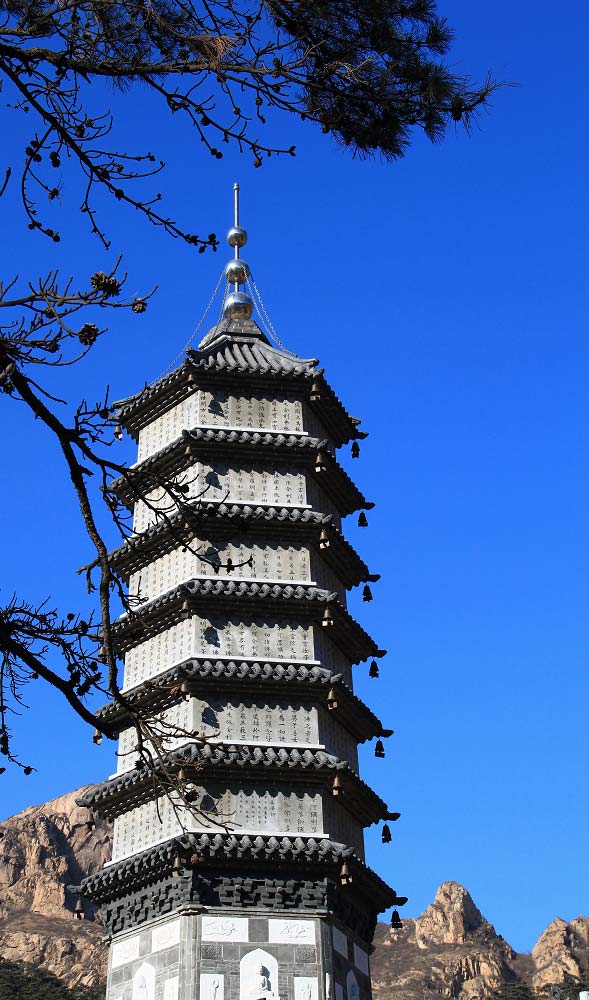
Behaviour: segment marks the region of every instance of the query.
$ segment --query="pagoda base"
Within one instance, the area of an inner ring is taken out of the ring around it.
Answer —
[[[188,905],[179,911],[117,935],[111,940],[107,1000],[371,1000],[368,946],[331,914],[307,914],[294,916],[292,911],[245,910],[209,909]]]

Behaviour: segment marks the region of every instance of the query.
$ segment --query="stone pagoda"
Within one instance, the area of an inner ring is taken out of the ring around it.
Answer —
[[[377,913],[404,901],[364,864],[363,828],[382,821],[382,841],[390,840],[389,821],[399,817],[359,778],[357,744],[376,739],[375,755],[384,756],[382,739],[392,734],[353,692],[353,665],[369,660],[373,677],[382,651],[346,609],[346,590],[361,585],[367,599],[374,576],[340,531],[343,518],[371,508],[335,457],[338,448],[365,436],[328,384],[316,360],[304,360],[274,345],[254,319],[249,268],[238,254],[247,239],[235,209],[235,224],[227,236],[236,256],[225,268],[227,283],[222,318],[174,371],[118,405],[121,425],[138,441],[138,467],[185,484],[186,503],[158,517],[157,498],[136,502],[119,489],[134,514],[134,533],[112,558],[136,603],[135,614],[123,615],[114,628],[119,652],[124,658],[123,691],[130,709],[111,704],[103,710],[120,735],[117,774],[85,795],[79,803],[114,821],[113,861],[83,883],[81,893],[99,906],[110,942],[108,1000],[371,1000],[369,956]],[[158,719],[176,733],[165,754],[165,772],[190,788],[190,802],[167,793],[137,757],[131,708]]]

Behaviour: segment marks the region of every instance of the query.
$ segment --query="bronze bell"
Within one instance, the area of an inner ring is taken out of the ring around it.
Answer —
[[[317,473],[324,472],[327,470],[325,455],[321,452],[318,452],[315,461],[315,470]]]
[[[403,925],[397,910],[394,910],[392,914],[391,923],[391,927],[396,930],[401,929]]]
[[[363,602],[369,602],[373,600],[373,596],[370,588],[368,584],[366,584],[363,589]]]
[[[310,396],[310,401],[313,402],[319,401],[321,398],[321,389],[320,384],[318,380],[314,380],[311,387]]]
[[[374,678],[379,678],[379,668],[376,660],[372,660],[369,670],[369,677]]]
[[[329,547],[330,543],[329,533],[326,528],[322,528],[320,535],[319,541],[319,545],[320,549],[324,549]]]
[[[95,728],[93,735],[93,743],[96,745],[100,745],[102,742],[102,734],[99,729]]]
[[[322,626],[326,627],[330,627],[334,625],[334,621],[331,613],[329,608],[325,608],[323,613],[322,620]]]
[[[355,439],[352,443],[351,448],[351,457],[354,458],[358,458],[360,454],[360,450],[358,442]]]
[[[332,793],[335,798],[343,794],[343,784],[341,776],[338,773],[333,780],[332,789]]]
[[[378,739],[375,746],[374,754],[376,758],[385,758],[385,753],[384,746],[382,740]]]
[[[351,873],[350,868],[347,862],[343,862],[340,872],[340,881],[343,886],[351,884],[353,880]]]
[[[188,683],[187,681],[183,681],[180,687],[180,690],[182,694],[184,701],[188,702],[191,698],[191,694]]]
[[[84,905],[82,900],[79,896],[75,903],[74,910],[74,914],[76,919],[80,920],[84,919]]]
[[[381,838],[383,844],[389,843],[392,841],[392,837],[391,833],[390,828],[388,824],[384,824],[382,829]]]
[[[332,687],[329,691],[327,695],[327,702],[329,710],[333,710],[337,708],[337,696],[335,691]]]
[[[361,511],[358,518],[358,526],[361,527],[367,527],[368,525],[368,521],[364,512],[365,511]]]

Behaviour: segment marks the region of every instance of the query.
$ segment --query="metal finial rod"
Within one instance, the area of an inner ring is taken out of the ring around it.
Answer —
[[[240,258],[240,249],[247,243],[247,232],[239,224],[239,184],[234,182],[234,224],[227,234],[227,240],[230,246],[234,248],[234,257],[226,266],[224,272],[227,278],[228,283],[233,286],[233,290],[227,297],[224,304],[223,313],[226,319],[248,319],[252,316],[253,306],[251,298],[246,293],[239,290],[239,286],[245,284],[250,274],[249,268],[246,262]]]
[[[240,188],[239,183],[234,183],[234,224],[236,227],[239,226],[239,192]]]
[[[234,182],[234,226],[239,228],[239,184]],[[234,258],[235,260],[239,259],[239,248],[237,243],[234,248]],[[239,286],[236,282],[234,285],[234,291],[238,291]]]

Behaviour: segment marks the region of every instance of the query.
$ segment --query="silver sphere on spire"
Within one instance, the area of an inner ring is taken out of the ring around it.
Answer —
[[[249,295],[239,291],[236,291],[229,294],[224,302],[223,313],[224,317],[229,320],[249,320],[253,312],[253,303]]]
[[[245,284],[250,275],[250,268],[246,261],[239,258],[234,258],[227,263],[224,269],[224,275],[227,281],[231,284]]]
[[[241,248],[246,244],[248,236],[246,230],[242,227],[238,225],[234,225],[227,233],[227,241],[230,246],[234,247]]]

